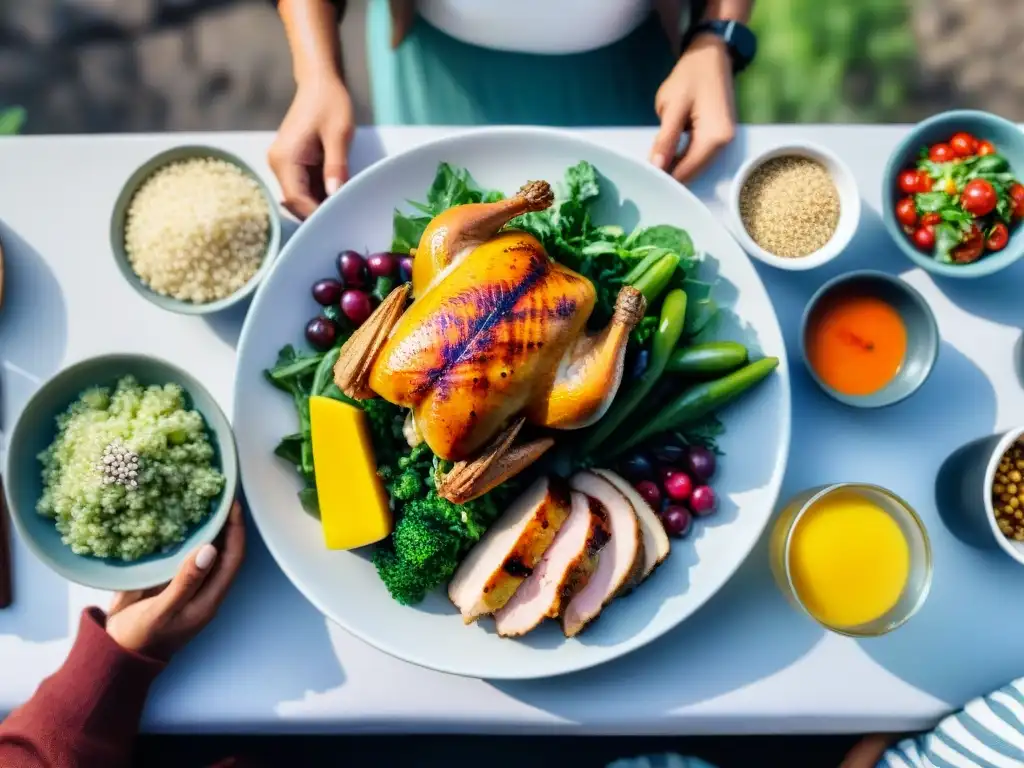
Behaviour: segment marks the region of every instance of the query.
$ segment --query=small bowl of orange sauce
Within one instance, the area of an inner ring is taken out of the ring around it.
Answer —
[[[874,408],[892,405],[909,397],[924,384],[934,367],[940,344],[939,332],[932,310],[919,292],[899,278],[882,272],[864,270],[852,272],[837,277],[823,285],[810,299],[802,319],[801,352],[810,375],[825,392],[839,402],[855,407]]]

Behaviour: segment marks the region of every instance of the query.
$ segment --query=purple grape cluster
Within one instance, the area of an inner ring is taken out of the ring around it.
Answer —
[[[342,329],[355,329],[368,319],[379,302],[398,283],[410,282],[412,277],[412,257],[383,251],[365,257],[354,250],[344,250],[337,257],[337,276],[321,279],[314,283],[311,290],[314,300],[322,307],[321,312],[307,323],[304,333],[308,342],[317,349],[327,350],[333,347]]]
[[[658,513],[666,532],[675,537],[685,537],[691,529],[693,517],[703,517],[711,514],[716,510],[717,500],[710,481],[715,472],[717,463],[715,454],[703,446],[667,444],[655,450],[651,456],[641,453],[635,454],[625,461],[621,471],[629,478],[640,495]]]

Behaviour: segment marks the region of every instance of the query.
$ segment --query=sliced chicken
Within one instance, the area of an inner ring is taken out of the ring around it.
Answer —
[[[607,543],[611,535],[604,507],[586,495],[574,491],[571,495],[572,501],[570,514],[534,572],[520,585],[511,599],[495,615],[496,628],[499,635],[507,637],[520,636],[534,629],[547,617],[556,618],[564,607],[588,582],[598,565],[600,551]]]
[[[607,480],[591,472],[580,472],[569,479],[572,489],[583,493],[600,503],[606,509],[611,531],[611,540],[600,553],[598,567],[586,586],[569,602],[561,616],[563,632],[568,638],[578,634],[590,622],[598,616],[603,608],[621,592],[631,587],[644,565],[643,540],[638,517],[626,496]]]
[[[645,579],[666,559],[670,552],[670,540],[660,520],[657,515],[629,482],[619,475],[607,469],[594,469],[593,472],[614,485],[631,503],[638,517],[643,538],[644,550],[643,567],[637,583]]]
[[[449,598],[461,612],[466,624],[502,608],[537,565],[569,515],[571,503],[569,490],[563,479],[546,477],[540,479],[528,488],[489,529],[461,563],[448,589]]]

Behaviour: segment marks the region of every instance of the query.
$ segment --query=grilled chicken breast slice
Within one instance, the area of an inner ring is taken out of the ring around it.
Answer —
[[[533,630],[546,618],[556,618],[564,607],[588,582],[598,565],[600,550],[609,542],[610,532],[606,511],[599,503],[583,494],[575,491],[571,493],[571,512],[533,573],[521,584],[512,597],[495,615],[496,628],[499,635],[506,637],[521,636]]]
[[[562,479],[544,477],[532,484],[489,529],[461,563],[448,588],[449,597],[462,614],[466,623],[502,608],[538,564],[569,514],[571,502],[569,489]]]
[[[637,515],[627,497],[607,480],[591,472],[584,471],[571,477],[569,483],[571,488],[593,498],[605,508],[610,525],[611,541],[601,550],[598,566],[588,583],[567,605],[561,616],[563,632],[568,637],[575,636],[600,614],[601,610],[619,594],[633,585],[644,564],[643,539]]]
[[[594,469],[593,472],[614,485],[631,503],[638,517],[643,537],[644,550],[643,565],[637,584],[649,576],[670,554],[671,547],[670,540],[660,520],[657,515],[629,482],[616,473],[606,469]]]

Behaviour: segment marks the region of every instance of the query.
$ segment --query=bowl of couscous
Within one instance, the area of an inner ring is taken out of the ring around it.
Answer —
[[[155,155],[133,172],[124,185],[114,207],[110,227],[111,248],[120,272],[138,293],[161,308],[184,314],[206,314],[222,311],[251,296],[276,257],[280,244],[280,218],[274,197],[259,175],[235,155],[213,147],[191,145],[177,147]]]
[[[91,587],[110,590],[144,589],[167,582],[192,550],[215,539],[226,519],[238,487],[236,448],[230,424],[212,396],[192,375],[169,363],[146,355],[116,354],[88,359],[61,370],[34,394],[19,416],[9,440],[4,477],[9,505],[14,525],[35,555],[64,578]]]
[[[858,226],[861,210],[859,191],[852,171],[838,156],[823,147],[805,143],[793,143],[767,150],[748,160],[739,170],[734,178],[729,195],[729,222],[735,238],[749,255],[776,268],[792,271],[801,271],[824,265],[840,255],[849,244]]]

